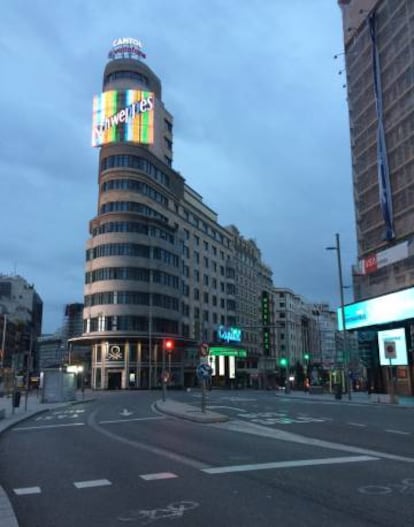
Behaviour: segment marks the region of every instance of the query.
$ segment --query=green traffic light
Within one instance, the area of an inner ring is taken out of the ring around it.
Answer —
[[[304,354],[304,358],[305,360],[309,360],[309,356],[310,358],[309,354],[305,353],[307,354]]]
[[[284,367],[287,366],[288,361],[287,360],[286,358],[280,358],[279,364]]]

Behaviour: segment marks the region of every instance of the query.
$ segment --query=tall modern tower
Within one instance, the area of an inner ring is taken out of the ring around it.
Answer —
[[[414,2],[410,0],[338,0],[343,16],[343,26],[352,154],[352,165],[358,251],[358,266],[354,281],[356,300],[370,298],[414,285]]]

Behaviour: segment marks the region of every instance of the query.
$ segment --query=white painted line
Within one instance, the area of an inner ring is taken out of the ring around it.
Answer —
[[[141,475],[139,477],[144,480],[148,481],[153,480],[158,480],[167,479],[178,478],[177,474],[166,472],[162,473],[158,473]]]
[[[13,489],[14,493],[17,495],[22,495],[39,494],[42,492],[41,491],[40,487],[36,486],[34,487],[30,487]]]
[[[208,405],[208,408],[213,409],[221,408],[234,410],[240,412],[246,412],[246,410],[244,409],[239,408],[230,406],[222,405]]]
[[[55,428],[68,427],[81,426],[85,426],[85,423],[70,423],[66,424],[46,425],[41,426],[25,427],[12,428],[12,431],[22,431],[31,430],[48,429]]]
[[[361,423],[351,422],[346,423],[351,426],[360,427],[366,427],[367,425]]]
[[[77,482],[74,482],[74,486],[79,489],[96,487],[109,486],[113,484],[108,480],[106,479],[101,479],[99,480],[93,480]]]
[[[124,419],[108,420],[100,421],[99,424],[109,424],[114,423],[129,422],[138,421],[155,420],[164,419],[167,417],[163,416],[153,416],[151,417],[134,418],[128,419]]]
[[[350,456],[346,457],[335,457],[331,458],[309,459],[292,461],[276,462],[253,464],[230,466],[219,467],[202,469],[203,472],[210,474],[218,474],[236,472],[255,471],[260,470],[284,468],[288,468],[308,466],[324,465],[348,463],[378,460],[379,458],[368,456]]]
[[[386,429],[385,432],[401,435],[410,435],[410,432],[403,431],[391,429]]]

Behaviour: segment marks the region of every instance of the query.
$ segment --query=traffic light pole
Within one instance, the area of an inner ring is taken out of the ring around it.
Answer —
[[[166,351],[165,350],[165,346],[163,342],[162,353],[162,399],[165,403],[166,399],[166,389],[165,370],[165,363],[166,363],[165,359],[165,355]]]

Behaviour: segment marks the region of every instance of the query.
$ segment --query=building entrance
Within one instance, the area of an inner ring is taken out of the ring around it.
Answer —
[[[122,388],[122,372],[108,372],[108,390],[117,390]]]

